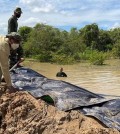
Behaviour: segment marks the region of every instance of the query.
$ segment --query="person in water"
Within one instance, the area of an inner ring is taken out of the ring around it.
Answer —
[[[66,73],[64,71],[63,73],[63,68],[59,69],[61,70],[56,74],[56,77],[67,77]]]

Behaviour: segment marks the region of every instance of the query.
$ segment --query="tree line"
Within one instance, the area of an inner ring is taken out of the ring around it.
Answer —
[[[38,23],[33,27],[24,26],[19,28],[19,32],[23,38],[23,43],[24,55],[27,57],[31,57],[36,59],[42,62],[51,62],[63,64],[68,64],[76,62],[83,60],[88,60],[93,64],[97,64],[101,65],[103,64],[105,59],[116,58],[120,58],[120,28],[117,28],[109,30],[104,30],[100,29],[96,23],[90,24],[80,29],[74,28],[73,26],[69,32],[65,30],[61,30],[57,28],[47,25]]]

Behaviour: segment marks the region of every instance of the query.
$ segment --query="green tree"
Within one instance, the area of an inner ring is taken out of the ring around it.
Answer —
[[[109,32],[109,34],[111,38],[113,41],[113,43],[115,43],[119,41],[120,39],[120,28],[114,28],[116,29],[111,29]]]
[[[115,43],[113,48],[112,51],[114,56],[120,58],[120,39],[119,41]]]
[[[23,42],[26,42],[28,38],[30,33],[32,30],[32,28],[31,27],[23,26],[21,27],[20,27],[18,31],[22,37],[23,38]]]
[[[99,31],[98,25],[95,23],[94,23],[90,25],[86,25],[84,28],[80,29],[80,34],[83,38],[84,41],[88,48],[89,47],[93,47],[93,43],[94,41],[96,45],[98,43]]]
[[[33,57],[39,59],[39,61],[47,62],[51,61],[54,62],[67,63],[82,60],[89,60],[94,64],[103,64],[104,61],[108,52],[110,56],[111,55],[113,51],[113,53],[115,57],[119,57],[119,52],[120,52],[119,48],[120,36],[120,30],[119,28],[112,30],[103,30],[99,29],[98,25],[95,23],[88,25],[78,30],[77,28],[73,27],[69,32],[64,30],[60,30],[51,26],[44,24],[37,23],[33,28],[32,28],[24,26],[19,29],[20,34],[23,36],[24,42],[24,46],[23,44],[25,55],[29,57]]]
[[[113,49],[111,48],[113,43],[112,39],[110,37],[109,32],[104,30],[100,30],[99,35],[99,42],[96,48],[97,49],[100,51],[105,51]]]

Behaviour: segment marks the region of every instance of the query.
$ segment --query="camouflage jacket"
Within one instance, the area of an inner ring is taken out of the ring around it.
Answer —
[[[22,56],[23,58],[23,50],[21,46],[16,50],[11,50],[10,53],[10,58],[9,56],[10,62],[10,68],[14,65],[19,61]],[[13,16],[9,18],[11,19],[8,20],[8,34],[12,32],[17,32],[18,27],[18,23],[17,20],[18,20],[16,16],[15,15],[11,15]]]
[[[12,17],[10,17],[9,21],[8,19],[8,34],[12,32],[17,32],[18,25],[17,18],[16,16],[12,15]]]

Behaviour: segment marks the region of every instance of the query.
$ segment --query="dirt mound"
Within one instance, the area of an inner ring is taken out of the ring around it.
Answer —
[[[54,106],[48,104],[41,100],[37,100],[35,99],[30,95],[26,92],[19,92],[11,94],[9,94],[5,93],[3,88],[1,88],[0,91],[0,134],[119,134],[120,132],[117,131],[112,129],[106,128],[96,120],[92,118],[86,117],[77,111],[64,112],[62,111],[57,110]]]

